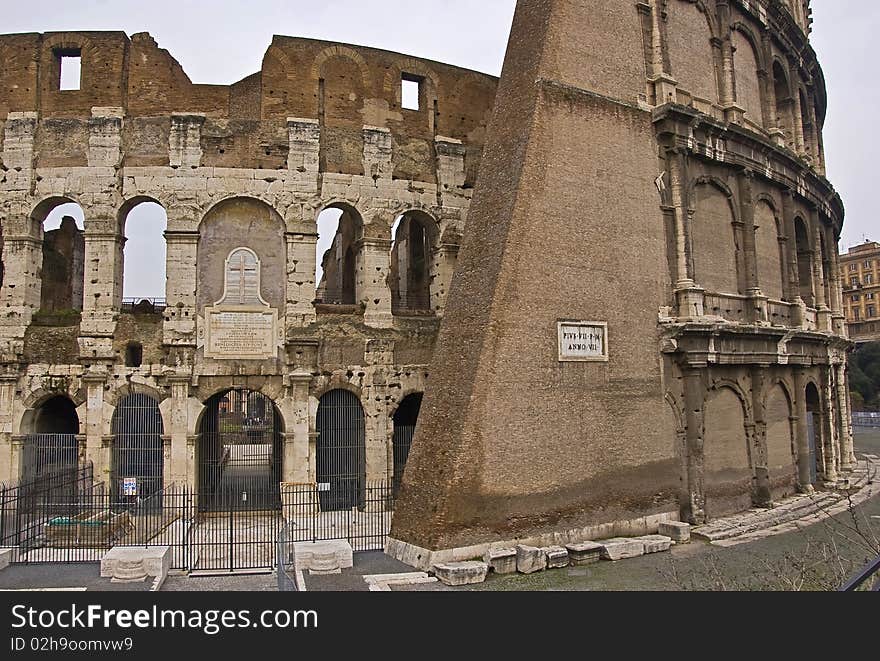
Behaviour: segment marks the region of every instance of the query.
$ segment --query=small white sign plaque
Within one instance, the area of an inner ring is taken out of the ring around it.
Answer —
[[[608,362],[607,322],[583,321],[560,321],[558,325],[558,334],[559,362]]]

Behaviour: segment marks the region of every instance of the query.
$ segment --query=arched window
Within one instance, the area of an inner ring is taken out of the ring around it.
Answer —
[[[776,127],[783,131],[785,142],[790,149],[794,147],[793,115],[792,111],[793,101],[790,90],[788,78],[782,66],[779,61],[774,61],[772,68],[775,98]]]
[[[734,30],[732,34],[732,41],[734,52],[734,64],[737,104],[743,108],[745,118],[760,127],[764,126],[760,82],[758,75],[758,58],[751,40],[738,30]]]
[[[320,213],[317,221],[318,239],[316,250],[316,302],[331,305],[355,305],[357,301],[357,257],[356,242],[360,239],[362,224],[360,216],[352,207],[339,205],[330,207]]]
[[[408,212],[398,218],[392,230],[392,245],[390,265],[390,280],[392,299],[392,310],[395,314],[431,310],[431,296],[430,287],[435,245],[437,234],[437,224],[429,215],[419,212]]]
[[[667,24],[668,48],[673,77],[678,81],[679,91],[688,93],[691,98],[704,103],[718,103],[718,90],[714,51],[711,40],[712,34],[707,17],[696,3],[675,0],[667,5]],[[686,103],[688,99],[682,99],[680,93],[678,103]]]
[[[782,300],[784,293],[784,275],[782,266],[780,236],[778,232],[776,215],[772,207],[765,201],[761,200],[757,203],[754,216],[755,230],[755,243],[758,284],[764,294],[772,299]]]
[[[166,245],[164,235],[167,225],[167,216],[163,207],[156,202],[145,200],[135,202],[124,209],[121,226],[125,236],[123,255],[123,307],[135,306],[145,300],[154,304],[155,311],[159,311],[163,308],[166,295]]]
[[[83,295],[85,259],[84,214],[79,205],[60,198],[40,207],[33,217],[42,227],[41,303],[40,307],[43,312],[81,311],[83,307]]]
[[[801,298],[808,307],[814,307],[815,303],[813,284],[813,269],[812,265],[813,255],[813,248],[805,221],[798,217],[795,221],[795,234],[797,257],[797,266],[799,285],[799,293]]]
[[[691,229],[695,277],[698,284],[713,293],[739,293],[737,266],[737,245],[735,240],[733,223],[734,218],[730,202],[725,192],[712,183],[700,183],[694,189],[694,203],[695,211]]]

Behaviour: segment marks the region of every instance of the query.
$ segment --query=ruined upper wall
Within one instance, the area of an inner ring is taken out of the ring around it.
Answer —
[[[41,122],[36,148],[37,167],[86,165],[88,126],[93,108],[116,107],[124,109],[123,166],[166,165],[172,113],[201,113],[207,117],[201,132],[203,165],[220,167],[285,168],[288,150],[287,117],[317,119],[321,123],[322,171],[363,175],[363,126],[390,128],[395,148],[394,177],[434,182],[434,138],[439,135],[461,140],[467,148],[467,184],[475,180],[489,111],[493,104],[498,79],[477,72],[381,50],[306,39],[276,36],[264,57],[262,70],[230,86],[193,84],[178,62],[146,32],[127,37],[123,32],[70,32],[60,33],[0,35],[0,123],[12,112],[37,112]],[[80,53],[82,74],[80,90],[59,90],[60,54]],[[401,108],[401,81],[403,77],[420,81],[419,110]]]

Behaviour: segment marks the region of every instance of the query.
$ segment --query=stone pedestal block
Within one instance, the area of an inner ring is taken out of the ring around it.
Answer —
[[[601,544],[589,541],[567,545],[566,548],[568,552],[571,564],[575,566],[581,566],[595,563],[600,560],[603,548]]]
[[[569,564],[569,558],[568,551],[564,548],[560,546],[551,546],[543,549],[547,559],[547,568],[551,569],[567,567]]]
[[[602,549],[601,555],[603,559],[615,561],[623,559],[642,556],[645,552],[644,542],[638,539],[624,538],[614,538],[601,541]]]
[[[669,537],[661,535],[650,535],[639,537],[638,540],[644,543],[644,553],[649,554],[668,551],[671,547],[673,543],[672,539]]]
[[[294,544],[294,550],[297,568],[301,570],[308,570],[315,573],[336,573],[343,569],[353,568],[353,551],[351,545],[346,540],[330,540],[317,542],[298,542]]]
[[[491,571],[497,574],[507,574],[516,573],[517,569],[517,554],[516,549],[491,549],[486,552],[484,556],[484,560],[488,565]]]
[[[663,522],[659,524],[658,534],[670,537],[675,543],[688,543],[690,539],[691,526],[687,523],[679,522]]]
[[[521,573],[528,574],[545,570],[547,566],[547,556],[541,548],[520,545],[516,547],[516,563],[517,571]]]
[[[7,567],[12,563],[14,556],[15,549],[8,548],[4,549],[0,549],[0,572]]]
[[[443,583],[450,586],[457,586],[474,584],[478,584],[484,582],[488,573],[489,567],[487,563],[475,561],[461,562],[445,563],[434,565],[434,572],[436,577]]]
[[[132,547],[116,547],[107,552],[101,559],[100,573],[101,577],[125,580],[142,580],[147,576],[164,578],[170,569],[171,555],[170,546],[144,548]]]

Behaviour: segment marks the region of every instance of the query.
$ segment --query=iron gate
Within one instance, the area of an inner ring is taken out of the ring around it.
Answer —
[[[126,396],[120,400],[112,419],[113,444],[111,466],[111,493],[118,504],[132,504],[151,498],[163,490],[164,453],[162,436],[163,424],[158,402],[148,395],[137,393]]]
[[[71,474],[76,471],[78,464],[79,446],[76,434],[62,433],[40,433],[26,435],[22,446],[21,469],[20,474],[22,483],[32,481],[43,475],[53,475],[57,476],[64,473]]]
[[[358,398],[349,391],[338,389],[325,393],[320,399],[316,421],[317,442],[316,455],[316,469],[321,511],[349,510],[356,507],[361,509],[365,508],[366,496],[365,423],[363,409]]]

